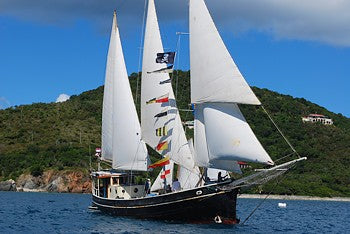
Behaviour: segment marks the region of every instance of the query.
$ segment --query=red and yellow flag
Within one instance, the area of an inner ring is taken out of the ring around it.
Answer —
[[[159,96],[161,97],[151,99],[146,102],[146,104],[157,103],[165,103],[169,101],[168,97],[169,95],[170,94],[166,94],[162,96]]]
[[[169,158],[169,156],[167,156],[162,159],[148,166],[148,168],[154,168],[166,165],[170,163]]]
[[[168,142],[166,141],[162,142],[161,142],[157,145],[156,149],[159,151],[168,149]]]

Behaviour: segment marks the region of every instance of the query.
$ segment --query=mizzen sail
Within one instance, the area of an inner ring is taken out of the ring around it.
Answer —
[[[102,159],[112,160],[112,168],[120,170],[126,170],[147,171],[148,154],[145,143],[141,139],[141,131],[139,122],[131,91],[125,64],[116,16],[114,12],[113,23],[107,61],[103,110],[102,127]]]

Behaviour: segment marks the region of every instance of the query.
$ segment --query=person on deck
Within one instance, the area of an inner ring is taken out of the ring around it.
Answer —
[[[175,191],[180,191],[181,189],[181,185],[177,178],[176,177],[172,184],[172,189],[173,193]]]
[[[147,179],[145,185],[145,190],[146,194],[150,194],[151,184],[151,183],[150,179]]]
[[[219,172],[218,175],[218,183],[223,181],[226,180],[228,175],[227,174],[224,176],[223,177],[221,172]]]
[[[172,192],[172,189],[169,183],[166,187],[166,193],[168,193]]]

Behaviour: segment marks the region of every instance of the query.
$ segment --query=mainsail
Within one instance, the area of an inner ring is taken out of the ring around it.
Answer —
[[[157,54],[164,54],[154,2],[154,0],[148,1],[148,7],[144,43],[142,72],[141,95],[141,125],[143,138],[146,143],[163,155],[169,155],[173,161],[191,170],[194,166],[194,164],[191,153],[189,149],[177,107],[172,87],[171,82],[167,82],[170,78],[168,73],[157,73],[151,72],[166,68],[166,63],[160,63],[156,61]]]
[[[238,107],[237,103],[243,104],[260,105],[260,102],[247,83],[238,69],[223,42],[218,32],[206,6],[204,0],[190,0],[189,13],[190,11],[190,52],[191,74],[191,102],[196,104],[194,125],[195,129],[195,159],[198,166],[209,167],[233,171],[238,168],[236,160],[262,163],[271,165],[274,163],[259,142],[246,121]]]
[[[120,170],[126,170],[147,171],[147,167],[148,157],[146,145],[141,139],[141,131],[139,122],[131,91],[125,64],[120,37],[116,17],[116,13],[114,13],[112,30],[111,34],[106,67],[105,83],[104,92],[102,120],[102,159],[112,161],[112,168]]]

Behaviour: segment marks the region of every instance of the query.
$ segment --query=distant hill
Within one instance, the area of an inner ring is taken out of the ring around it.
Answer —
[[[46,169],[64,170],[75,168],[89,168],[90,155],[94,154],[94,149],[100,145],[101,120],[103,87],[98,88],[81,94],[72,96],[68,101],[61,103],[38,103],[30,105],[22,105],[0,111],[0,181],[11,178],[15,179],[24,173],[31,173],[38,176]],[[252,191],[267,192],[273,189],[273,193],[278,194],[312,195],[323,196],[350,196],[350,119],[338,114],[333,113],[322,107],[312,103],[302,98],[296,98],[270,91],[266,89],[252,88],[272,117],[300,155],[308,157],[307,161],[300,163],[296,168],[286,175],[280,183],[273,182]],[[241,105],[241,110],[267,151],[275,161],[290,153],[290,149],[266,115],[261,107]],[[178,71],[173,75],[178,78],[178,84],[173,80],[174,91],[177,95],[178,109],[187,109],[190,101],[190,93],[189,72]],[[311,113],[325,114],[334,120],[334,126],[302,123],[301,117]],[[130,81],[134,95],[136,88],[137,74],[130,75]],[[193,114],[183,111],[181,115],[184,121],[193,119]],[[193,135],[192,130],[187,130],[188,137]],[[148,176],[155,176],[158,171],[154,171]],[[156,155],[152,154],[153,160]]]

